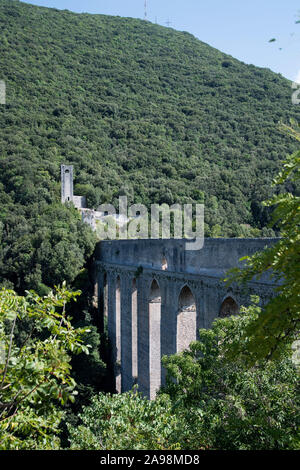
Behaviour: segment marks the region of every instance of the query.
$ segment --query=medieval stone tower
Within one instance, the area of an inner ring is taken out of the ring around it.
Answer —
[[[69,202],[67,201],[73,202],[73,166],[69,165],[61,165],[61,201],[62,203]]]
[[[76,208],[80,210],[85,209],[86,205],[86,200],[85,196],[75,196],[73,192],[73,165],[67,165],[61,164],[61,201],[63,204],[67,202],[72,202]]]

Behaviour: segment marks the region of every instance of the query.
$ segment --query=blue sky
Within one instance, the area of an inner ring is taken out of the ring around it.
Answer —
[[[166,26],[167,20],[171,22],[170,26],[181,31],[188,31],[201,40],[247,63],[269,68],[293,80],[297,77],[300,83],[300,24],[295,24],[296,19],[300,18],[300,0],[226,0],[147,0],[148,6],[148,20]],[[25,3],[70,10],[77,12],[85,12],[143,18],[144,12],[144,0],[26,0]],[[269,43],[270,38],[277,38],[276,42]]]

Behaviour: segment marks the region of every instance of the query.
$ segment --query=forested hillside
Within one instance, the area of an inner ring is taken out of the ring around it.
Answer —
[[[0,0],[1,54],[1,79],[5,80],[7,89],[6,105],[0,105],[0,278],[8,281],[20,290],[30,287],[39,289],[66,280],[72,282],[84,264],[84,260],[92,253],[95,240],[88,227],[83,226],[76,211],[60,206],[60,163],[75,164],[75,193],[87,195],[90,208],[105,202],[116,202],[119,195],[128,195],[129,202],[156,203],[206,202],[206,236],[244,236],[267,235],[268,214],[261,204],[271,193],[270,183],[285,156],[295,150],[296,143],[278,129],[278,122],[300,117],[299,108],[291,104],[291,85],[289,81],[271,71],[242,63],[187,34],[135,19],[75,13],[33,6],[15,1]]]

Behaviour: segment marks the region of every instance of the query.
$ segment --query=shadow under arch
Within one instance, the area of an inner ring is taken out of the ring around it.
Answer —
[[[150,287],[148,304],[149,312],[149,370],[150,392],[150,399],[154,399],[161,385],[161,291],[158,282],[154,278]]]
[[[220,318],[225,318],[233,315],[237,315],[239,312],[239,308],[237,303],[232,296],[228,295],[223,301],[220,308],[219,315]]]
[[[95,316],[95,323],[100,333],[104,338],[107,334],[108,322],[108,279],[107,272],[103,271],[97,285],[98,291],[98,315]],[[101,357],[103,357],[105,362],[109,361],[108,360],[108,347],[110,352],[110,347],[106,346],[106,340],[100,342],[100,347]]]
[[[178,302],[177,324],[176,333],[176,351],[180,352],[188,348],[191,342],[196,340],[197,332],[197,318],[196,305],[195,298],[190,288],[186,284],[181,290],[179,295]]]
[[[115,324],[116,340],[115,363],[116,389],[120,394],[121,390],[121,282],[120,275],[117,275],[116,281],[115,298],[115,318],[116,326]]]
[[[104,334],[105,327],[107,327],[108,307],[108,289],[107,272],[103,271],[100,276],[99,280],[95,286],[98,292],[98,314],[96,317],[96,324],[101,334]],[[100,346],[101,349],[101,343]]]
[[[131,310],[132,332],[132,372],[133,384],[137,383],[138,371],[138,327],[137,329],[138,322],[138,318],[137,295],[137,285],[136,278],[133,278],[131,288]]]

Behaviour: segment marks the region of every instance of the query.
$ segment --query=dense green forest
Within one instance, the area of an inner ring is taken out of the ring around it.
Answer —
[[[6,82],[6,104],[0,108],[0,449],[239,449],[299,449],[299,386],[297,365],[291,360],[291,345],[299,324],[299,186],[290,173],[299,173],[299,152],[291,156],[274,187],[270,183],[282,166],[282,160],[297,149],[297,144],[278,124],[300,119],[299,107],[291,105],[291,82],[269,70],[245,64],[203,43],[190,34],[135,19],[76,13],[33,6],[12,0],[0,0],[1,79]],[[238,316],[216,321],[211,330],[200,330],[200,338],[188,351],[163,359],[168,375],[166,386],[151,403],[134,391],[116,396],[99,392],[113,391],[110,374],[108,341],[93,307],[92,258],[96,237],[75,208],[60,203],[60,163],[74,164],[75,170],[75,194],[87,196],[88,205],[95,208],[101,203],[117,203],[118,196],[127,195],[130,203],[205,203],[205,236],[272,236],[275,232],[268,226],[273,208],[261,202],[274,195],[276,230],[281,230],[282,240],[273,250],[253,257],[244,273],[245,278],[272,268],[277,273],[284,273],[286,281],[265,312],[258,305],[258,298]],[[278,356],[265,360],[275,343],[280,345]],[[63,286],[50,291],[55,284]]]
[[[75,193],[87,195],[89,207],[96,207],[101,203],[116,202],[119,195],[127,195],[130,203],[170,203],[206,202],[206,236],[256,236],[273,234],[266,227],[270,213],[260,203],[271,194],[270,182],[284,157],[295,149],[295,143],[278,129],[278,122],[300,117],[298,107],[292,106],[290,82],[269,70],[242,63],[198,40],[190,34],[135,19],[76,13],[33,6],[16,1],[0,0],[1,53],[1,79],[5,80],[7,90],[6,105],[0,106],[0,233],[1,239],[0,262],[0,276],[20,291],[32,286],[42,292],[43,286],[74,279],[93,249],[94,239],[88,228],[83,227],[76,212],[60,207],[60,167],[61,162],[75,164]]]

